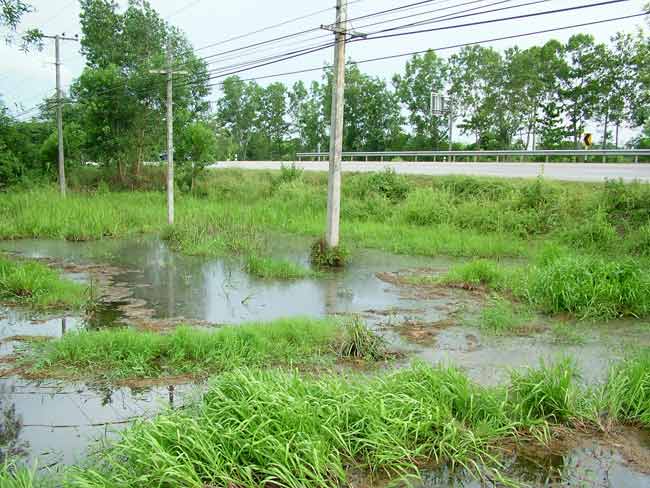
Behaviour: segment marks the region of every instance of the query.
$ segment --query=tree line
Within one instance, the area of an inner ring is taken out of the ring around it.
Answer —
[[[430,114],[431,91],[451,97],[456,127],[470,144],[454,143],[455,149],[554,149],[579,147],[586,125],[596,123],[603,130],[596,138],[603,147],[650,146],[650,129],[634,141],[621,141],[620,128],[646,126],[650,89],[650,42],[640,30],[634,33],[618,33],[607,43],[597,43],[592,35],[575,34],[565,43],[554,40],[525,49],[513,47],[501,52],[487,46],[467,46],[445,59],[432,51],[410,57],[403,70],[389,80],[366,74],[352,61],[346,69],[344,149],[348,151],[417,150],[438,150],[448,148],[447,115]],[[289,86],[278,81],[265,86],[233,76],[220,83],[218,100],[212,105],[208,102],[211,82],[207,62],[197,55],[184,34],[164,20],[145,0],[130,0],[123,11],[111,0],[81,0],[82,53],[87,64],[66,95],[64,136],[68,166],[92,162],[113,172],[121,181],[141,174],[144,162],[164,159],[165,135],[165,80],[153,71],[164,67],[166,46],[171,46],[176,65],[188,74],[176,80],[174,94],[176,155],[189,185],[205,162],[217,160],[293,160],[297,152],[328,149],[332,73],[326,66],[321,79],[307,84],[300,81]],[[0,185],[18,181],[34,174],[53,175],[56,164],[55,101],[51,98],[44,100],[36,115],[26,120],[11,116],[7,108],[0,104]]]

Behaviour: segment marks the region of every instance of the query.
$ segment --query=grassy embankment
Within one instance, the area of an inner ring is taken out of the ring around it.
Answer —
[[[330,364],[337,358],[356,358],[374,360],[383,358],[385,351],[380,340],[358,320],[292,318],[278,320],[268,323],[254,323],[235,326],[224,326],[211,331],[180,326],[168,334],[163,334],[125,329],[70,333],[57,340],[32,344],[32,348],[24,352],[22,362],[30,366],[30,372],[42,376],[91,379],[139,379],[178,376],[204,377],[243,367],[263,367]]]
[[[89,301],[88,287],[60,277],[59,273],[38,262],[19,260],[11,260],[0,255],[0,301],[13,305],[24,306],[36,309],[67,308],[78,309]]]
[[[416,474],[419,466],[445,464],[466,469],[478,477],[488,474],[492,480],[499,479],[499,447],[513,440],[534,440],[542,443],[551,439],[556,427],[605,430],[624,423],[650,428],[650,350],[614,366],[605,385],[588,389],[582,386],[570,360],[512,375],[509,387],[484,387],[476,385],[457,369],[417,365],[382,376],[351,376],[342,382],[340,376],[305,377],[292,372],[240,370],[218,376],[200,402],[185,409],[165,412],[152,420],[144,420],[127,429],[115,445],[99,452],[85,467],[72,468],[59,483],[65,487],[146,486],[248,486],[336,487],[345,485],[350,469],[397,477]],[[33,488],[41,485],[25,471],[17,472],[28,481],[20,485],[10,470],[0,471],[1,486]]]
[[[389,173],[345,175],[342,204],[342,234],[345,244],[399,253],[434,256],[438,255],[491,259],[502,268],[500,258],[523,257],[529,261],[520,273],[529,277],[518,281],[521,289],[509,289],[507,294],[549,313],[567,312],[581,318],[646,315],[648,308],[643,297],[650,263],[650,185],[621,183],[589,184],[459,177],[406,177]],[[64,201],[51,192],[0,194],[0,238],[45,237],[79,240],[126,236],[134,233],[159,232],[175,248],[183,253],[214,256],[239,255],[250,273],[265,278],[298,278],[310,276],[310,271],[296,264],[268,257],[267,240],[277,233],[305,235],[315,239],[322,236],[326,210],[326,176],[287,169],[279,173],[229,170],[209,172],[198,185],[194,195],[179,195],[177,206],[177,224],[172,228],[165,227],[164,194],[155,192],[73,193]],[[589,277],[579,275],[581,266],[589,268]]]

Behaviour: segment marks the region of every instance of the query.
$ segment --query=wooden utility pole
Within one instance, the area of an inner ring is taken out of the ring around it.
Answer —
[[[326,236],[326,244],[329,249],[339,247],[340,237],[340,211],[341,189],[341,169],[344,111],[345,66],[346,62],[345,56],[346,40],[348,34],[355,36],[363,36],[363,34],[350,33],[347,29],[347,0],[337,0],[336,7],[336,24],[329,26],[321,26],[322,29],[333,31],[335,36],[335,44],[333,74],[332,103],[330,134],[330,160],[328,190],[328,202]]]
[[[173,74],[188,74],[184,71],[173,71],[173,57],[171,43],[168,43],[166,50],[166,69],[162,70],[152,70],[151,73],[158,74],[164,74],[167,78],[167,85],[166,89],[167,93],[167,194],[168,224],[173,226],[174,220],[174,151],[173,128]]]
[[[55,40],[56,74],[56,88],[57,110],[56,118],[57,122],[58,148],[58,164],[60,191],[62,196],[66,195],[65,160],[64,149],[63,126],[63,107],[62,109],[63,99],[61,81],[61,63],[60,40],[73,41],[78,41],[78,37],[70,38],[58,34],[54,36],[44,36],[42,37]]]

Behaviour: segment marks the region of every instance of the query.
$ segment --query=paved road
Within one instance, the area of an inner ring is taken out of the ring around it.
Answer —
[[[345,161],[342,170],[350,172],[361,172],[380,171],[386,168],[393,168],[397,173],[406,174],[429,175],[465,175],[513,178],[535,178],[542,174],[547,178],[559,180],[572,181],[601,182],[607,179],[622,179],[626,181],[640,180],[646,182],[650,182],[650,164],[609,164],[587,163],[550,163],[546,164],[536,163],[483,163],[401,162],[397,163],[363,162],[351,162]],[[213,168],[237,168],[265,170],[280,168],[281,164],[293,164],[267,161],[249,162],[240,161],[236,162],[218,162]],[[309,171],[328,171],[328,162],[295,162],[296,166]]]

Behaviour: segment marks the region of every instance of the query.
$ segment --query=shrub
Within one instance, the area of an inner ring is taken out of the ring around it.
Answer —
[[[350,182],[352,193],[358,198],[364,199],[372,193],[382,195],[394,203],[405,200],[411,189],[410,183],[406,177],[402,175],[398,175],[393,169],[388,168],[382,172],[375,172],[368,174],[355,176]]]
[[[295,182],[301,180],[303,175],[304,171],[303,169],[299,168],[294,164],[286,166],[282,163],[280,170],[280,174],[276,177],[272,179],[272,186],[276,188],[283,184]]]

